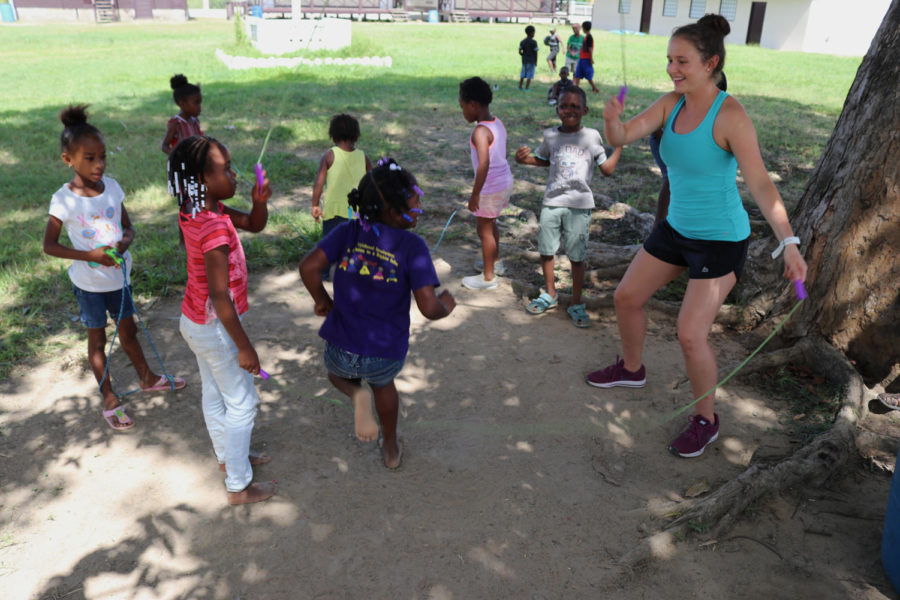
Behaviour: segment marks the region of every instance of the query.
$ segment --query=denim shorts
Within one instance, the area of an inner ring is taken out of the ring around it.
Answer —
[[[127,291],[123,306],[122,301],[123,289],[107,292],[90,292],[77,287],[73,284],[73,292],[79,305],[80,319],[85,328],[104,328],[107,324],[107,311],[113,320],[126,319],[131,317],[134,312],[130,286],[126,287]],[[120,308],[122,309],[121,317],[119,314]]]
[[[699,240],[685,237],[678,233],[667,221],[663,220],[653,230],[643,245],[645,251],[656,258],[669,264],[688,267],[690,279],[712,279],[722,277],[734,272],[737,279],[740,278],[747,256],[749,244],[749,238],[739,241]]]
[[[405,361],[378,357],[367,357],[346,351],[326,341],[324,356],[324,362],[328,372],[344,379],[357,380],[364,380],[374,387],[383,387],[389,385],[402,369]]]
[[[523,63],[521,71],[520,78],[525,79],[534,79],[536,65],[532,63]]]
[[[585,259],[591,219],[591,209],[585,209],[551,206],[544,206],[541,211],[538,238],[538,251],[541,256],[555,256],[560,246],[562,236],[565,235],[565,242],[566,256],[573,262],[581,262]]]

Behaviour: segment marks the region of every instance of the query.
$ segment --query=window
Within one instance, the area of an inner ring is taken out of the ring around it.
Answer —
[[[677,17],[677,12],[678,0],[664,0],[662,12],[662,16],[671,17]]]
[[[720,4],[719,13],[729,21],[734,21],[736,18],[737,0],[720,0]]]
[[[619,0],[618,13],[621,14],[630,14],[630,8],[631,0]]]
[[[689,17],[692,19],[698,19],[704,16],[706,12],[706,0],[691,0],[689,12]]]

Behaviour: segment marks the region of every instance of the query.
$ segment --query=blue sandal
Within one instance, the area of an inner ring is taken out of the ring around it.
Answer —
[[[585,304],[578,304],[576,305],[572,305],[568,307],[567,311],[576,327],[583,328],[589,327],[590,323],[590,319],[585,310]]]
[[[558,297],[551,297],[546,292],[542,292],[539,296],[531,301],[525,308],[528,313],[536,315],[542,314],[548,310],[554,308],[558,305]]]

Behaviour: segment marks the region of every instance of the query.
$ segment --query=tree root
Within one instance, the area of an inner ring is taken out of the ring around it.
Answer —
[[[707,532],[715,540],[731,528],[748,507],[765,494],[799,485],[820,486],[843,466],[856,449],[857,425],[862,408],[870,395],[861,378],[843,356],[837,350],[821,341],[806,337],[793,348],[773,352],[767,362],[780,361],[799,352],[809,366],[830,379],[844,383],[846,387],[843,404],[831,429],[821,434],[781,462],[771,465],[755,464],[710,495],[700,500],[682,503],[683,512],[659,532],[646,538],[619,559],[618,563],[621,568],[630,570],[640,566],[657,557],[664,557],[675,552],[675,542],[694,531]]]

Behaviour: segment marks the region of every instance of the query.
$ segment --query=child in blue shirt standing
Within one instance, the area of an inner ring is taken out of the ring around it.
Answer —
[[[582,119],[588,112],[586,93],[578,87],[570,86],[561,96],[556,109],[562,125],[545,129],[543,142],[532,156],[530,147],[521,147],[516,153],[516,162],[525,165],[551,167],[541,213],[538,246],[546,289],[525,308],[530,314],[541,314],[558,305],[558,294],[555,287],[554,272],[554,257],[564,235],[567,254],[572,266],[572,304],[567,311],[577,327],[589,327],[589,318],[581,299],[584,277],[584,265],[591,218],[591,210],[595,205],[590,184],[595,163],[604,175],[612,175],[622,150],[618,148],[607,158],[599,131],[582,126]]]
[[[530,25],[525,28],[526,36],[519,44],[519,52],[522,62],[522,66],[518,90],[523,91],[523,81],[525,84],[524,91],[529,91],[531,81],[534,76],[537,62],[538,50],[538,45],[534,38],[535,32],[535,28]]]

